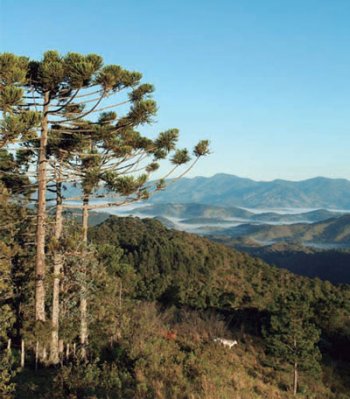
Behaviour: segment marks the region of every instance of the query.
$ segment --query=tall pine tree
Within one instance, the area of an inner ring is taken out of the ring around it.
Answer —
[[[319,371],[321,355],[317,346],[320,336],[320,331],[312,321],[313,315],[308,299],[297,294],[290,294],[289,296],[278,298],[271,309],[271,314],[269,324],[264,332],[269,352],[282,361],[292,366],[293,372],[293,394],[296,395],[298,390],[299,370],[306,370]]]
[[[104,65],[101,57],[94,54],[85,55],[70,53],[63,56],[55,51],[47,51],[38,62],[6,53],[0,55],[0,109],[2,113],[0,136],[0,147],[10,151],[19,150],[21,160],[29,167],[28,172],[34,179],[33,186],[37,189],[36,210],[36,224],[35,307],[35,318],[38,324],[45,326],[47,305],[45,276],[47,272],[47,195],[49,184],[54,180],[56,194],[55,239],[58,244],[62,230],[62,212],[63,206],[62,185],[64,181],[79,182],[83,189],[83,241],[86,241],[88,211],[92,194],[103,179],[110,190],[120,197],[128,197],[123,202],[139,200],[148,196],[145,184],[150,173],[158,168],[157,160],[165,158],[174,147],[174,143],[177,139],[177,130],[172,130],[161,135],[154,141],[141,136],[136,130],[137,126],[151,123],[157,109],[156,103],[151,97],[153,86],[141,82],[142,75],[138,72],[128,71],[117,65]],[[54,260],[54,281],[53,288],[51,362],[57,363],[59,304],[59,279],[63,259],[58,250]],[[189,160],[187,150],[179,150],[173,157],[173,163],[179,165]],[[201,142],[197,147],[197,158],[208,153],[207,142]],[[118,108],[122,110],[121,115],[111,112],[104,113],[97,122],[94,118],[95,113]],[[82,167],[83,173],[70,173],[74,163]],[[43,361],[46,357],[46,345],[40,345],[40,355]],[[145,165],[145,158],[152,156],[153,160]],[[109,206],[120,204],[119,198],[117,202],[110,202]],[[49,145],[55,141],[55,151]],[[135,175],[141,170],[145,170],[144,174]],[[35,162],[35,168],[30,166],[30,162]],[[82,314],[85,306],[82,299]],[[118,101],[112,99],[118,95]]]

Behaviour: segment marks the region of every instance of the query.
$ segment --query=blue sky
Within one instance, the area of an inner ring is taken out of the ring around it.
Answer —
[[[72,51],[101,54],[107,63],[116,63],[143,73],[145,81],[153,83],[156,87],[155,97],[159,106],[157,123],[152,129],[158,131],[177,126],[181,132],[181,144],[191,146],[201,138],[210,138],[213,154],[199,164],[190,174],[208,176],[221,172],[262,180],[281,178],[296,180],[317,176],[341,177],[350,178],[350,1],[346,0],[168,0],[80,0],[0,0],[0,50],[37,58],[47,49],[56,49],[62,52]]]

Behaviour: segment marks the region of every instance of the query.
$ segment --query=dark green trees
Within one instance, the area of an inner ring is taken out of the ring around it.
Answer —
[[[299,370],[308,370],[319,371],[320,367],[319,363],[321,358],[320,352],[317,346],[320,336],[320,331],[312,321],[313,313],[309,303],[308,298],[290,294],[288,297],[280,297],[271,310],[270,322],[268,327],[264,332],[268,348],[271,354],[281,359],[282,363],[286,363],[292,365],[293,369],[293,392],[296,396],[298,388],[298,376]]]
[[[14,294],[14,286],[12,278],[12,269],[11,260],[16,254],[16,244],[14,240],[14,236],[16,231],[16,226],[12,215],[14,210],[8,202],[9,194],[4,186],[0,181],[0,397],[5,398],[11,398],[11,394],[14,388],[11,382],[12,373],[11,368],[11,334],[15,320],[15,312],[13,304]]]

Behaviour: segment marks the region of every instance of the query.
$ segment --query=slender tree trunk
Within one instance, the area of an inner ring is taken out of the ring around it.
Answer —
[[[59,353],[60,357],[62,357],[64,350],[64,342],[61,338],[59,341]]]
[[[63,256],[59,248],[55,250],[53,259],[54,269],[53,294],[52,313],[52,322],[51,320],[52,328],[50,358],[50,362],[53,364],[59,364],[59,325],[60,303],[60,285],[61,275],[63,268]],[[61,238],[63,223],[63,218],[62,214],[63,210],[62,189],[61,174],[61,165],[59,168],[56,185],[56,204],[55,227],[55,236],[56,244],[58,244]]]
[[[36,321],[45,321],[45,288],[44,284],[45,270],[45,244],[46,222],[46,187],[47,179],[46,175],[47,161],[46,151],[48,134],[48,126],[49,92],[45,92],[44,97],[43,115],[41,127],[41,132],[39,156],[37,173],[38,185],[37,225],[36,234],[36,271],[35,306],[35,313]]]
[[[21,368],[23,369],[25,365],[25,342],[23,338],[21,341]]]
[[[48,359],[48,354],[47,347],[44,345],[41,352],[41,359],[42,363],[46,363]]]
[[[298,365],[295,361],[294,366],[294,370],[293,387],[293,391],[294,397],[297,393],[298,385]]]
[[[117,312],[115,326],[115,331],[112,338],[113,338],[113,342],[115,339],[120,340],[122,336],[121,330],[122,332],[122,321],[121,323],[122,317],[122,291],[123,289],[122,280],[120,277],[119,284],[119,308]]]
[[[121,312],[122,308],[122,280],[120,277],[119,286],[119,309]]]
[[[62,339],[60,339],[59,342],[59,359],[61,367],[63,366],[64,360],[64,343]]]
[[[82,280],[81,287],[80,310],[80,316],[81,318],[80,333],[81,355],[83,359],[86,359],[86,348],[88,341],[88,336],[87,313],[87,298],[86,275],[86,256],[83,255],[82,264]],[[89,203],[89,195],[85,194],[84,193],[83,204],[82,222],[84,250],[82,251],[86,252],[88,228],[88,223],[89,211],[88,207]]]

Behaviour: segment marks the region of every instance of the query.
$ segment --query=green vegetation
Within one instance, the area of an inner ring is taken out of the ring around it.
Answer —
[[[221,235],[232,238],[247,239],[253,240],[259,243],[266,243],[285,242],[309,244],[317,247],[323,245],[327,247],[338,246],[347,246],[350,242],[350,214],[338,217],[329,219],[315,223],[300,223],[285,225],[261,225],[245,224],[235,227],[226,228],[213,232],[213,235]]]
[[[96,214],[90,219],[92,209],[118,205],[148,198],[150,191],[164,189],[164,179],[148,184],[149,177],[158,167],[158,161],[169,157],[172,166],[166,177],[190,160],[189,151],[176,147],[179,132],[175,128],[161,133],[153,140],[143,136],[135,129],[151,122],[157,105],[150,97],[154,87],[141,83],[141,74],[126,70],[116,65],[104,65],[100,56],[69,53],[63,56],[50,50],[38,62],[6,53],[0,56],[0,106],[2,113],[0,137],[0,396],[5,399],[97,399],[230,399],[286,398],[293,397],[344,399],[349,391],[350,292],[347,286],[335,287],[329,283],[300,277],[267,265],[262,261],[197,236],[167,229],[159,221],[112,217]],[[103,111],[96,120],[84,119],[88,114],[106,110],[99,107],[102,100],[122,92],[123,115]],[[209,152],[207,141],[201,141],[193,149],[193,162],[179,176],[187,172],[192,165]],[[64,190],[66,182],[73,182],[82,189],[75,204],[69,203]],[[238,340],[238,344],[232,348],[221,345],[214,337]],[[108,203],[91,203],[95,199],[109,194]],[[82,221],[78,222],[74,208],[79,208]],[[290,377],[292,370],[299,377],[292,382]],[[30,196],[36,189],[37,197]]]
[[[309,383],[312,390],[327,397],[332,397],[326,385],[315,388],[315,381],[323,374],[315,375],[314,371],[320,363],[324,374],[330,364],[339,364],[350,357],[345,348],[349,339],[349,326],[346,315],[349,311],[349,290],[345,287],[335,287],[328,283],[296,276],[284,270],[280,270],[268,266],[261,261],[194,235],[167,229],[155,220],[111,217],[106,221],[90,231],[91,240],[100,244],[105,242],[122,248],[124,252],[122,260],[132,265],[136,273],[135,284],[135,300],[156,300],[166,307],[173,306],[180,309],[187,306],[201,311],[208,310],[225,317],[230,328],[226,334],[249,338],[254,350],[262,353],[260,359],[263,373],[269,373],[269,366],[275,371],[273,383],[278,385],[277,381],[281,378],[280,386],[286,388],[292,386],[292,379],[288,376],[293,370],[288,368],[288,362],[278,362],[278,345],[275,340],[276,351],[272,350],[271,340],[267,339],[261,334],[262,330],[271,332],[272,338],[271,320],[276,329],[278,321],[285,329],[293,323],[293,312],[301,312],[306,318],[309,311],[312,318],[307,318],[298,334],[311,339],[311,348],[315,349],[314,363],[311,371],[300,371],[300,389],[305,392]],[[306,362],[307,344],[304,352],[298,353],[305,362],[301,369],[310,369],[312,355]],[[339,394],[348,390],[345,377],[343,381],[336,389]],[[289,312],[279,306],[280,301],[289,301]],[[311,331],[321,331],[320,342],[315,334],[313,341]],[[323,353],[323,359],[321,364],[317,354],[320,349]],[[259,376],[260,381],[265,377]]]
[[[52,364],[58,364],[59,337],[58,332],[60,305],[60,278],[63,269],[64,255],[59,249],[63,231],[63,209],[65,205],[64,182],[73,182],[80,185],[83,193],[75,200],[82,201],[82,205],[69,205],[82,209],[82,228],[81,239],[86,247],[89,211],[93,209],[114,206],[149,198],[150,192],[159,190],[165,186],[162,178],[154,187],[147,184],[151,174],[159,168],[159,161],[168,158],[173,166],[167,177],[191,159],[189,150],[176,148],[179,134],[178,128],[162,132],[153,140],[140,134],[138,127],[151,123],[157,112],[157,106],[152,97],[154,86],[141,82],[142,74],[124,69],[118,65],[104,65],[102,57],[95,54],[84,55],[71,52],[61,56],[56,50],[45,51],[41,60],[33,60],[6,52],[0,55],[0,110],[2,114],[0,136],[1,164],[1,182],[11,181],[11,194],[25,194],[19,178],[15,185],[15,177],[22,171],[33,177],[34,182],[27,181],[29,188],[36,189],[37,193],[35,212],[36,216],[35,265],[35,320],[38,327],[47,322],[46,306],[47,300],[45,279],[48,269],[47,255],[48,237],[47,192],[54,192],[55,206],[54,227],[50,244],[55,247],[51,258],[54,268],[51,323],[52,327],[52,341],[50,347],[50,356]],[[80,293],[81,330],[80,335],[82,347],[87,341],[86,294],[88,282],[84,282],[81,275]],[[209,153],[208,141],[202,140],[193,149],[194,160],[192,166],[202,157]],[[91,201],[96,195],[102,183],[111,197],[106,204],[91,205]],[[38,340],[35,349],[41,361],[45,360],[47,353],[46,345]],[[117,96],[119,102],[106,106],[101,105],[108,98],[114,102]],[[99,111],[98,119],[87,120]],[[120,106],[122,110],[118,115],[114,110]],[[87,259],[82,248],[82,259]],[[31,172],[35,164],[37,172]]]
[[[287,362],[293,366],[293,392],[295,396],[298,389],[298,380],[299,370],[312,370],[319,373],[320,365],[319,363],[321,356],[317,343],[319,342],[320,335],[320,331],[313,322],[312,317],[313,315],[307,298],[295,294],[288,297],[279,298],[271,308],[271,313],[268,327],[264,331],[264,335],[266,339],[267,347],[277,358],[281,359],[283,363]]]
[[[79,256],[72,255],[67,263],[62,298],[64,311],[60,325],[61,335],[65,342],[64,351],[60,353],[62,365],[55,369],[41,365],[37,372],[33,371],[34,354],[30,350],[26,357],[26,366],[10,382],[16,384],[15,398],[38,398],[61,397],[134,398],[262,398],[267,395],[272,398],[292,397],[292,367],[271,350],[274,346],[261,332],[269,329],[273,320],[290,324],[288,311],[279,316],[277,297],[290,298],[295,292],[306,293],[303,304],[316,311],[311,320],[314,327],[322,333],[317,345],[323,356],[322,360],[315,358],[322,371],[300,369],[298,397],[345,398],[349,387],[346,375],[350,354],[345,349],[349,342],[348,308],[350,291],[321,281],[298,277],[268,266],[259,260],[193,235],[166,229],[158,221],[111,217],[106,221],[90,230],[91,248],[89,275],[91,301],[89,307],[89,355],[87,363],[79,360],[79,332],[75,327],[79,320],[79,313],[74,312],[74,305],[79,299],[79,293],[75,289],[79,284]],[[213,342],[213,337],[238,338],[238,345],[231,350]],[[73,224],[73,231],[67,236],[66,251],[76,250],[79,234]],[[15,330],[9,330],[13,343],[12,353],[18,364],[19,338]],[[18,288],[26,282],[22,280],[17,282]],[[19,306],[15,301],[11,301],[13,308]],[[331,381],[327,379],[331,372],[333,376]],[[5,387],[12,387],[5,381]]]

